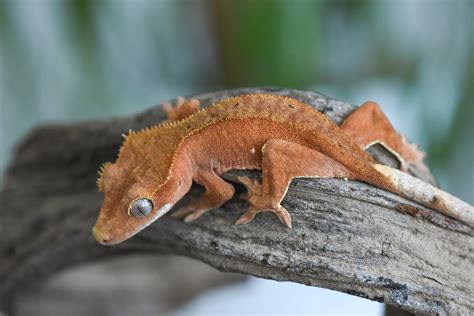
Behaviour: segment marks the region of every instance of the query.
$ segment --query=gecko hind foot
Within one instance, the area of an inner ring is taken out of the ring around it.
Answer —
[[[292,223],[291,216],[285,208],[279,204],[275,205],[271,203],[270,199],[263,194],[263,187],[260,181],[251,179],[245,176],[241,176],[237,178],[248,190],[247,194],[243,193],[240,197],[250,203],[251,205],[248,211],[247,211],[234,223],[237,225],[246,224],[253,220],[257,213],[266,212],[272,212],[277,215],[277,216],[284,225],[290,228],[292,227]]]

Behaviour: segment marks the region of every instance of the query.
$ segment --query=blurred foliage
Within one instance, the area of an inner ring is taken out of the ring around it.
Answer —
[[[199,0],[193,1],[153,0],[70,0],[66,1],[0,0],[0,125],[1,167],[5,166],[7,156],[16,140],[35,124],[47,120],[83,119],[130,113],[149,107],[164,98],[238,86],[273,85],[315,90],[357,104],[372,98],[380,102],[398,129],[428,150],[428,160],[444,187],[469,201],[474,203],[473,128],[474,31],[473,26],[474,2],[467,0],[440,1],[412,0],[391,1],[255,0]]]
[[[446,165],[450,164],[450,159],[462,139],[474,135],[474,106],[472,102],[474,99],[474,75],[469,75],[461,84],[463,85],[462,94],[459,101],[459,106],[456,107],[453,121],[456,122],[451,125],[449,132],[445,134],[442,138],[430,141],[430,155],[428,158],[431,163],[438,165]],[[472,159],[474,159],[474,143],[470,143],[472,144],[466,148],[469,152]],[[469,68],[474,70],[474,56],[470,60]],[[469,142],[473,142],[471,138]]]
[[[215,23],[217,47],[222,69],[222,78],[225,84],[232,86],[249,85],[274,85],[292,87],[306,86],[317,79],[319,55],[318,48],[321,44],[321,28],[322,2],[309,1],[303,0],[296,3],[283,0],[263,0],[259,1],[245,0],[230,0],[226,1],[212,0],[212,10]]]

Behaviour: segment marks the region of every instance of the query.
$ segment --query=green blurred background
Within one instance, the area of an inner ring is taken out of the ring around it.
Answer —
[[[0,124],[1,168],[5,167],[15,142],[38,122],[87,119],[136,112],[156,104],[163,99],[200,92],[240,86],[273,85],[315,90],[357,105],[371,98],[382,105],[398,129],[428,152],[428,162],[444,188],[473,203],[474,81],[474,7],[472,1],[454,0],[385,1],[231,0],[174,1],[170,0],[68,1],[0,0],[0,79],[1,113]]]
[[[358,105],[369,99],[380,103],[397,129],[427,152],[427,161],[443,188],[471,203],[474,197],[474,2],[466,0],[332,1],[286,0],[210,0],[180,1],[166,0],[52,1],[26,0],[10,1],[0,0],[0,172],[6,167],[15,144],[27,131],[40,122],[55,121],[69,121],[123,115],[143,110],[163,100],[177,96],[241,86],[272,85],[313,90]]]

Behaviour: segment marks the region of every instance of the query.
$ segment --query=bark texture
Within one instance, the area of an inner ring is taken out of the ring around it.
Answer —
[[[99,246],[92,238],[91,229],[98,214],[102,196],[95,188],[96,172],[101,162],[114,160],[122,140],[121,133],[160,122],[165,117],[160,106],[149,110],[130,117],[70,124],[50,124],[34,129],[19,146],[5,177],[0,196],[0,310],[8,311],[12,301],[25,290],[62,268],[114,255],[136,252],[180,254],[201,260],[220,270],[240,272],[266,278],[328,288],[386,303],[412,312],[442,314],[468,314],[474,312],[474,229],[405,199],[363,183],[333,179],[300,179],[293,181],[283,203],[293,216],[293,230],[285,229],[273,214],[260,214],[251,224],[236,227],[232,224],[247,205],[235,197],[222,208],[206,214],[196,221],[188,224],[167,215],[125,243],[112,247]],[[206,105],[223,98],[248,92],[266,92],[287,95],[312,105],[339,124],[355,107],[313,92],[273,88],[252,88],[224,91],[193,96]],[[412,169],[413,174],[432,182],[432,176]],[[383,160],[385,153],[375,147],[371,153]],[[225,178],[236,183],[237,172],[230,172]],[[203,191],[196,186],[187,197],[198,194]],[[390,156],[384,162],[390,163]],[[260,175],[246,172],[252,176]]]

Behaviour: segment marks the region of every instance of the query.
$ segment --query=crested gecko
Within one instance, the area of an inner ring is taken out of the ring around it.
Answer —
[[[472,206],[403,172],[411,164],[426,170],[423,160],[424,154],[397,133],[376,103],[367,102],[357,109],[339,126],[312,107],[292,98],[264,93],[243,95],[226,99],[200,110],[199,100],[179,98],[175,106],[165,102],[163,107],[168,116],[168,122],[124,135],[125,139],[115,163],[106,163],[99,170],[98,189],[106,194],[93,233],[95,240],[104,245],[113,245],[126,240],[170,211],[175,204],[190,190],[193,181],[204,187],[205,192],[200,199],[174,212],[173,217],[183,217],[186,222],[194,220],[209,210],[220,207],[234,195],[234,187],[219,176],[230,169],[256,169],[262,171],[262,182],[239,176],[239,181],[248,189],[246,198],[251,207],[237,220],[236,224],[249,223],[260,212],[273,212],[285,226],[291,228],[291,216],[281,203],[292,179],[299,177],[340,178],[358,180],[403,196],[474,226],[474,212]],[[381,144],[400,160],[400,171],[377,163],[363,150],[375,143]]]

